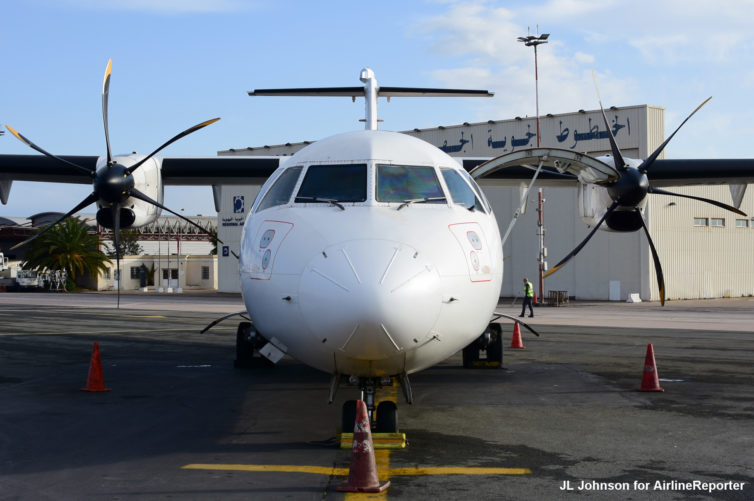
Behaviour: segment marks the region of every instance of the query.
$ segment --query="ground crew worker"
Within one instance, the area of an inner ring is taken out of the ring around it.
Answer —
[[[522,307],[522,311],[519,317],[524,317],[525,315],[526,306],[528,305],[530,313],[529,317],[533,317],[533,311],[532,304],[534,292],[533,289],[533,284],[526,278],[523,279],[524,289],[524,298]]]

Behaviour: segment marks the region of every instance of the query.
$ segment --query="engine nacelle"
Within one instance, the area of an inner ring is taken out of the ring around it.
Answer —
[[[578,191],[578,205],[579,215],[587,226],[591,228],[597,225],[613,202],[606,187],[589,184],[579,184]],[[630,208],[619,207],[606,218],[605,222],[599,229],[603,231],[616,231],[623,232],[636,231],[642,227],[641,219],[646,203],[646,198],[638,204],[641,214]]]
[[[135,188],[162,205],[164,198],[164,191],[161,174],[161,158],[153,156],[132,173]],[[146,225],[156,220],[161,215],[161,209],[134,197],[130,197],[122,202],[120,212],[122,229]],[[111,207],[98,200],[97,222],[102,226],[111,229],[113,228],[113,215]],[[114,156],[113,160],[125,167],[129,167],[135,164],[146,156],[133,154],[129,155]],[[97,161],[97,170],[107,169],[106,158],[102,157]]]

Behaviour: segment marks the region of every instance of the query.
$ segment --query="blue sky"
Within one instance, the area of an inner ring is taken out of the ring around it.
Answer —
[[[597,108],[591,73],[596,73],[604,106],[646,104],[664,106],[668,135],[704,98],[714,97],[675,138],[666,151],[669,158],[733,158],[754,156],[750,141],[754,128],[750,121],[754,83],[754,1],[594,1],[578,0],[475,1],[438,0],[362,2],[345,1],[315,2],[266,0],[28,0],[4,3],[0,20],[0,124],[9,124],[42,147],[57,154],[102,154],[105,150],[101,114],[101,84],[107,60],[113,58],[109,116],[111,142],[114,152],[147,152],[187,127],[216,116],[223,119],[165,149],[165,156],[214,156],[218,150],[315,139],[362,127],[363,102],[332,98],[249,98],[245,92],[254,88],[358,85],[359,69],[370,65],[383,85],[482,88],[496,92],[494,99],[396,99],[380,103],[381,128],[395,130],[535,115],[533,51],[515,40],[530,31],[551,34],[548,44],[539,47],[540,109],[542,114]],[[89,193],[91,187],[15,182],[8,205],[0,207],[0,216],[26,216],[44,210],[66,211]],[[213,212],[210,188],[181,188],[166,190],[166,205],[189,214]],[[35,153],[7,133],[0,137],[0,153]]]

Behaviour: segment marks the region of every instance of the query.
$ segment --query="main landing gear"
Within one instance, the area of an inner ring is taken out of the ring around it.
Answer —
[[[500,324],[491,322],[482,334],[462,351],[463,368],[502,368],[503,356],[503,349],[502,328]]]
[[[270,367],[275,365],[273,361],[261,354],[260,351],[269,342],[263,337],[262,337],[250,322],[239,322],[236,335],[236,358],[234,362],[234,367],[239,368],[262,367]]]
[[[407,403],[411,404],[413,400],[408,376],[404,374],[398,376],[378,378],[362,378],[341,376],[336,374],[333,378],[330,402],[334,397],[334,392],[342,379],[353,385],[358,385],[361,391],[361,397],[366,404],[371,426],[373,432],[382,433],[395,433],[399,431],[395,388],[399,383]],[[353,431],[356,415],[356,400],[349,400],[344,403],[342,408],[341,429],[345,434]],[[388,394],[388,398],[378,402],[376,394],[378,389]]]

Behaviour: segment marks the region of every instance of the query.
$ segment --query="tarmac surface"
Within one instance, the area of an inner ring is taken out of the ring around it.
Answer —
[[[415,401],[410,407],[398,396],[400,426],[410,442],[404,450],[376,451],[380,478],[390,478],[392,485],[384,495],[345,494],[334,491],[346,478],[351,451],[336,448],[334,439],[342,402],[355,397],[355,390],[342,386],[333,405],[327,405],[329,377],[287,357],[275,368],[233,369],[236,319],[228,319],[203,335],[198,332],[214,318],[244,309],[239,296],[214,294],[123,294],[119,311],[112,294],[36,294],[0,293],[0,500],[263,499],[572,499],[754,499],[754,302],[753,298],[637,304],[573,302],[565,307],[538,307],[530,324],[542,334],[538,339],[522,329],[525,350],[505,350],[505,370],[462,369],[460,354],[411,377]],[[663,393],[639,393],[647,343],[653,343]],[[94,341],[99,344],[107,393],[84,393]],[[516,316],[520,309],[503,300],[498,311]],[[503,323],[506,338],[511,337],[511,323]]]

